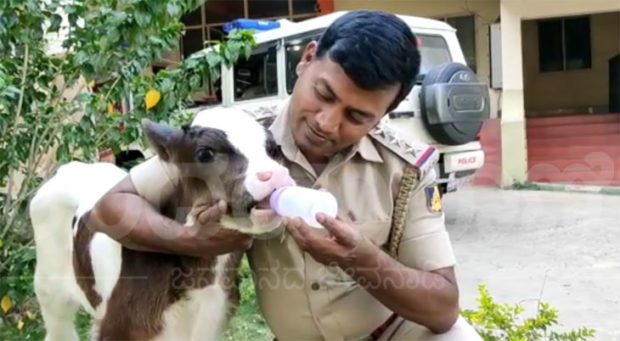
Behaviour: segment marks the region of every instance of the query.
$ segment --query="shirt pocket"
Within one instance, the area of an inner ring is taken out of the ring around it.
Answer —
[[[391,226],[391,220],[368,220],[364,221],[355,222],[354,224],[363,235],[368,238],[376,245],[380,247],[387,243],[389,237]]]

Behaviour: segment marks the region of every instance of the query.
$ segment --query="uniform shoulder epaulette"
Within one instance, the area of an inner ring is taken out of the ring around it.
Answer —
[[[426,174],[431,169],[432,169],[439,158],[439,153],[437,149],[427,144],[420,142],[408,140],[401,137],[396,130],[385,123],[382,122],[369,133],[371,138],[390,150],[404,160],[418,169],[422,174]]]

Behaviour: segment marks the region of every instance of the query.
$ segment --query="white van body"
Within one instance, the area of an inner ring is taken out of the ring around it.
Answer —
[[[318,38],[329,25],[347,12],[337,12],[296,23],[280,19],[280,28],[255,33],[257,45],[250,60],[256,59],[248,69],[242,60],[233,67],[222,66],[221,83],[221,105],[238,107],[259,117],[265,114],[271,114],[279,103],[290,96],[296,78],[295,67],[307,43]],[[421,141],[434,146],[441,152],[440,162],[437,166],[438,182],[445,193],[456,189],[457,179],[470,179],[474,172],[484,164],[484,154],[478,140],[455,146],[440,145],[429,133],[423,124],[419,99],[420,85],[416,84],[410,93],[390,115],[386,115],[385,120],[399,132],[403,138],[415,141]],[[455,29],[441,21],[411,16],[397,15],[409,25],[419,41],[422,59],[420,73],[424,74],[433,67],[449,62],[467,64],[457,38]],[[259,73],[252,78],[252,70]],[[263,64],[257,67],[257,61]]]

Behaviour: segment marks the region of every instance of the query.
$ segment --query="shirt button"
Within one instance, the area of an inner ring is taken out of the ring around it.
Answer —
[[[319,290],[320,286],[319,283],[315,282],[311,284],[311,289],[315,291],[318,290]]]

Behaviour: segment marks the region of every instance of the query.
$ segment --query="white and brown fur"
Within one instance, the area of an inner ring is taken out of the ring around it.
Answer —
[[[236,273],[243,251],[208,258],[202,258],[138,251],[126,248],[107,235],[84,223],[90,210],[107,191],[128,175],[112,164],[101,163],[89,164],[73,162],[60,167],[54,176],[41,187],[31,202],[30,211],[35,237],[37,260],[34,283],[46,328],[46,340],[78,340],[73,323],[76,311],[82,307],[93,316],[92,340],[218,340],[239,298],[236,282]],[[232,109],[217,109],[199,113],[191,126],[181,130],[148,122],[145,126],[145,133],[160,158],[177,168],[180,180],[172,199],[163,205],[162,213],[186,225],[192,224],[200,208],[221,198],[229,202],[229,211],[223,221],[227,227],[258,234],[272,230],[279,225],[277,220],[257,222],[250,219],[250,208],[265,198],[276,188],[292,182],[286,169],[276,162],[276,148],[268,131],[251,117]],[[254,174],[264,171],[278,173],[269,182],[259,181]]]

